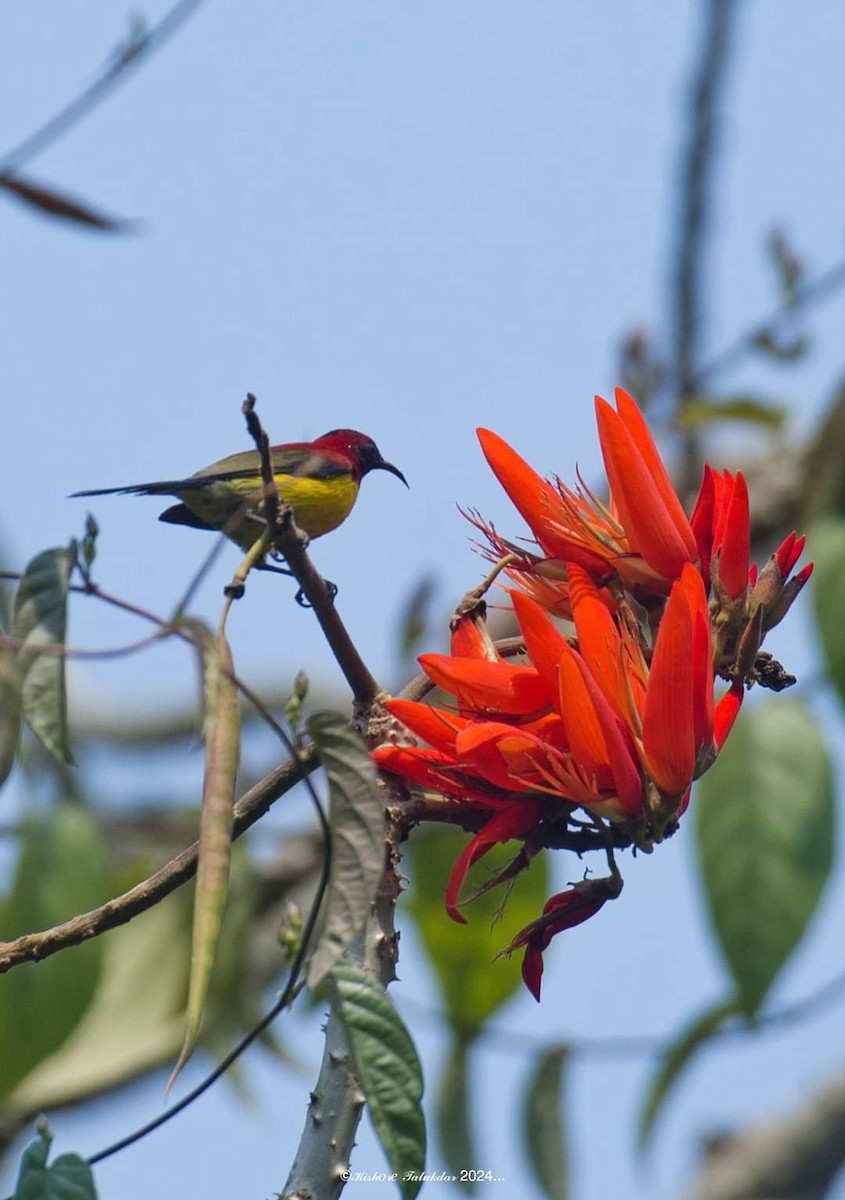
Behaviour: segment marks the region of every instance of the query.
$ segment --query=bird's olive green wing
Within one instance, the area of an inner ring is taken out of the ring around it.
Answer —
[[[200,491],[211,483],[254,479],[256,491],[261,488],[260,457],[257,451],[251,450],[229,456],[200,470],[187,479],[162,481],[75,492],[73,497],[86,497],[117,494],[172,495],[181,496],[186,493]],[[325,480],[350,476],[350,465],[336,462],[306,446],[282,446],[271,449],[271,459],[275,474]]]
[[[317,479],[330,479],[351,474],[349,465],[335,462],[320,453],[304,448],[283,446],[271,449],[271,458],[274,474]],[[231,455],[197,472],[181,485],[183,490],[192,490],[210,483],[254,478],[260,486],[260,456],[256,450]]]

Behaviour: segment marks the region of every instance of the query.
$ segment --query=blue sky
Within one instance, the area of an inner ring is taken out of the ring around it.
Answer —
[[[495,428],[543,472],[598,474],[591,396],[614,387],[618,341],[635,325],[665,338],[684,89],[699,22],[698,5],[519,3],[258,2],[241,9],[209,0],[179,36],[74,133],[30,165],[27,173],[142,223],[139,233],[119,239],[79,233],[0,200],[4,271],[0,375],[6,450],[0,488],[0,533],[12,566],[80,531],[86,503],[64,499],[71,491],[182,475],[248,444],[238,406],[251,389],[273,441],[299,440],[341,425],[364,429],[409,478],[410,493],[384,473],[369,477],[347,526],[313,547],[316,564],[340,585],[340,610],[377,675],[394,678],[396,612],[422,573],[435,576],[442,615],[483,573],[456,505],[476,506],[511,535],[523,532],[476,448],[475,426]],[[742,7],[722,123],[704,341],[713,352],[772,306],[775,296],[762,238],[775,221],[786,229],[812,270],[842,255],[845,170],[839,104],[843,10],[828,1],[803,22],[784,0]],[[624,900],[553,947],[539,1010],[526,995],[510,1005],[499,1024],[557,1039],[613,1033],[670,1033],[726,986],[699,901],[690,838],[682,835],[650,859],[627,864]],[[836,1013],[754,1045],[715,1050],[690,1073],[664,1123],[649,1174],[634,1171],[631,1144],[636,1101],[648,1072],[643,1062],[578,1063],[570,1087],[577,1197],[675,1195],[692,1169],[696,1136],[776,1113],[826,1072],[839,1023]],[[166,1177],[170,1192],[264,1197],[279,1189],[301,1125],[309,1077],[280,1079],[256,1052],[250,1063],[262,1106],[247,1112],[221,1089],[146,1144],[122,1154],[99,1170],[102,1197],[140,1198]],[[0,147],[14,144],[76,92],[124,34],[112,4],[95,0],[84,6],[11,8],[0,18]],[[209,544],[202,534],[158,524],[156,500],[103,499],[98,576],[112,591],[165,614]],[[309,615],[295,608],[284,580],[258,578],[229,623],[238,670],[256,684],[279,684],[302,666],[322,680],[336,671]],[[844,296],[811,314],[815,353],[788,374],[751,361],[724,384],[773,390],[793,406],[793,432],[810,429],[841,369]],[[85,705],[113,710],[188,700],[195,684],[191,664],[178,648],[74,673],[74,693]],[[482,1194],[511,1196],[525,1176],[510,1139],[522,1061],[498,1048],[479,1064],[483,1162],[509,1181]],[[55,1122],[58,1146],[91,1152],[159,1109],[160,1080]],[[800,996],[836,971],[841,882],[777,991],[782,1001]],[[138,633],[125,618],[83,603],[73,610],[73,644],[117,645]],[[234,550],[219,563],[195,607],[212,621],[236,559]],[[774,646],[795,670],[811,670],[800,617]],[[395,999],[428,989],[408,933]],[[413,1027],[427,1064],[444,1052],[438,1032],[425,1022]],[[380,1169],[381,1155],[366,1132],[355,1160],[359,1169]],[[294,1025],[296,1046],[312,1065],[320,1048],[304,1025]]]

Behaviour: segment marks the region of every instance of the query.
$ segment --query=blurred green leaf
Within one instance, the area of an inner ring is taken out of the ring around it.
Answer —
[[[275,979],[282,966],[283,955],[274,935],[277,923],[275,906],[268,922],[262,922],[259,910],[262,888],[254,863],[244,844],[236,843],[233,848],[226,913],[216,950],[214,967],[203,1023],[201,1042],[219,1057],[223,1056],[242,1033],[258,1021],[265,1011],[266,985]],[[274,1045],[274,1039],[263,1039],[264,1046]]]
[[[845,606],[845,520],[830,519],[812,527],[809,539],[815,564],[811,585],[816,622],[829,676],[838,693],[841,703],[845,704],[845,622],[842,617]]]
[[[721,399],[698,398],[685,402],[678,416],[678,423],[684,430],[694,430],[720,422],[741,422],[772,430],[782,429],[788,414],[788,407],[750,395],[737,395]]]
[[[12,651],[0,648],[0,787],[5,782],[14,764],[21,731],[21,687],[16,665],[16,656]]]
[[[68,737],[64,649],[66,634],[68,584],[75,556],[69,549],[53,549],[42,552],[29,563],[19,585],[15,600],[11,634],[20,644],[16,658],[21,685],[22,716],[49,753],[61,762],[73,763]]]
[[[804,278],[804,265],[790,243],[784,230],[780,226],[775,226],[768,231],[766,238],[766,250],[770,261],[776,272],[778,288],[783,298],[788,301],[793,299]]]
[[[206,752],[193,923],[190,976],[185,1039],[169,1082],[170,1087],[195,1048],[198,1039],[221,929],[228,891],[232,844],[233,806],[240,752],[240,709],[231,651],[221,629],[215,637],[206,636],[203,641],[203,665],[206,703],[205,724]]]
[[[543,1051],[537,1058],[527,1084],[523,1108],[523,1129],[524,1143],[533,1174],[543,1194],[551,1200],[567,1200],[569,1193],[568,1158],[564,1131],[561,1094],[569,1050],[568,1046],[554,1046]]]
[[[644,412],[648,411],[655,397],[662,386],[666,376],[666,367],[647,332],[642,327],[635,327],[623,338],[619,350],[619,379],[622,387],[631,394]]]
[[[741,1015],[741,1008],[735,999],[708,1008],[685,1027],[676,1039],[662,1055],[646,1091],[638,1122],[638,1148],[643,1150],[648,1147],[659,1115],[671,1091],[697,1052],[720,1031],[729,1018]]]
[[[415,831],[409,842],[408,860],[411,883],[404,910],[413,918],[439,981],[448,1018],[456,1032],[471,1036],[522,985],[518,959],[493,959],[527,923],[540,914],[548,892],[547,866],[545,856],[535,856],[528,870],[521,873],[506,901],[500,921],[495,919],[505,897],[505,887],[491,889],[463,909],[468,925],[458,925],[447,916],[444,903],[445,885],[452,867],[468,836],[450,829],[429,827]],[[464,894],[469,895],[475,887],[501,870],[513,857],[522,843],[494,847],[472,870]]]
[[[798,335],[788,341],[781,340],[771,330],[763,330],[754,339],[754,346],[769,357],[780,363],[790,363],[799,361],[807,354],[810,345],[809,340],[805,335]]]
[[[309,963],[307,974],[308,987],[316,988],[340,958],[365,923],[385,868],[384,809],[378,790],[376,770],[365,746],[344,717],[335,713],[325,712],[312,715],[305,725],[329,780],[332,841],[331,877],[325,904],[325,916],[321,936]]]
[[[24,1151],[14,1194],[10,1200],[97,1200],[91,1168],[80,1155],[67,1153],[58,1157],[48,1167],[47,1159],[52,1138],[42,1122],[38,1139],[30,1143]]]
[[[805,526],[832,516],[845,516],[845,472],[842,467],[845,460],[845,382],[840,381],[827,408],[826,413],[804,458],[800,492],[801,525]],[[815,554],[815,541],[810,541],[812,546]]]
[[[775,978],[803,934],[815,910],[832,866],[834,812],[831,768],[825,744],[813,718],[797,700],[780,699],[743,711],[715,766],[700,781],[694,803],[700,872],[717,938],[738,990],[738,999],[744,1013],[753,1018]]]
[[[102,903],[107,894],[105,850],[98,828],[88,813],[78,806],[60,805],[49,812],[25,818],[21,839],[21,850],[12,891],[0,906],[0,939],[9,941],[25,933],[40,931]],[[90,1004],[98,982],[103,952],[101,939],[94,939],[40,962],[24,962],[0,978],[0,1097],[6,1097],[37,1064],[60,1047],[78,1024]]]
[[[431,604],[436,590],[436,585],[432,576],[424,576],[414,586],[404,603],[399,615],[399,636],[398,641],[400,658],[404,661],[412,656],[429,625]]]
[[[470,1193],[476,1190],[475,1182],[465,1177],[461,1180],[461,1172],[480,1161],[476,1152],[472,1126],[473,1107],[470,1102],[469,1061],[472,1039],[457,1035],[453,1039],[450,1051],[445,1061],[439,1083],[435,1116],[438,1140],[446,1169],[457,1178],[459,1187]]]
[[[421,1104],[423,1085],[421,1066],[411,1038],[385,990],[373,976],[346,960],[335,965],[329,976],[332,998],[344,1027],[358,1077],[364,1090],[375,1130],[393,1171],[398,1173],[400,1191],[405,1200],[413,1200],[422,1185],[419,1181],[403,1178],[408,1173],[420,1173],[424,1170],[426,1147],[425,1123]]]
[[[29,1072],[3,1106],[3,1114],[28,1114],[74,1102],[116,1086],[153,1067],[164,1064],[178,1052],[184,1029],[184,1006],[187,990],[190,938],[190,898],[180,892],[102,938],[103,956],[100,977],[90,1004],[77,1026],[59,1049]]]
[[[86,517],[84,534],[79,544],[80,565],[86,581],[90,581],[91,569],[96,558],[97,542],[99,531],[98,524],[92,514],[88,513]]]

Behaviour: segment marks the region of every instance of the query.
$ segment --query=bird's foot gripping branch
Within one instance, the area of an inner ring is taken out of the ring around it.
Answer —
[[[585,486],[543,479],[500,437],[482,428],[478,434],[488,462],[533,535],[535,550],[507,541],[475,514],[488,558],[499,561],[514,587],[508,588],[523,639],[522,662],[505,658],[487,633],[482,604],[464,604],[453,623],[451,654],[425,654],[419,660],[430,682],[454,699],[438,705],[394,698],[385,705],[424,746],[385,745],[374,752],[378,765],[405,778],[413,789],[442,796],[453,821],[465,814],[476,832],[453,867],[445,896],[449,915],[462,922],[460,893],[470,867],[496,844],[519,838],[524,844],[515,869],[525,868],[543,848],[602,849],[611,867],[608,878],[579,881],[548,901],[542,914],[505,948],[506,953],[524,948],[523,979],[539,1000],[544,951],[556,933],[589,919],[622,890],[613,850],[626,844],[647,851],[675,831],[689,803],[692,783],[713,765],[738,715],[745,691],[755,683],[780,688],[790,679],[761,647],[766,633],[781,621],[811,573],[812,563],[792,574],[804,548],[804,538],[790,533],[761,569],[750,560],[748,491],[743,476],[705,466],[699,497],[688,520],[637,404],[619,389],[615,408],[597,397],[595,411],[610,494],[605,503]],[[562,632],[556,618],[573,622],[574,632]]]

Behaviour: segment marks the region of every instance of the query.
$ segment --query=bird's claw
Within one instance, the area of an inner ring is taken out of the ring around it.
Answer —
[[[300,587],[295,594],[295,602],[301,607],[306,609],[313,607],[311,603],[308,599],[302,587]],[[329,602],[333,603],[338,591],[337,585],[333,581],[325,580],[324,582],[326,587],[327,595]]]

